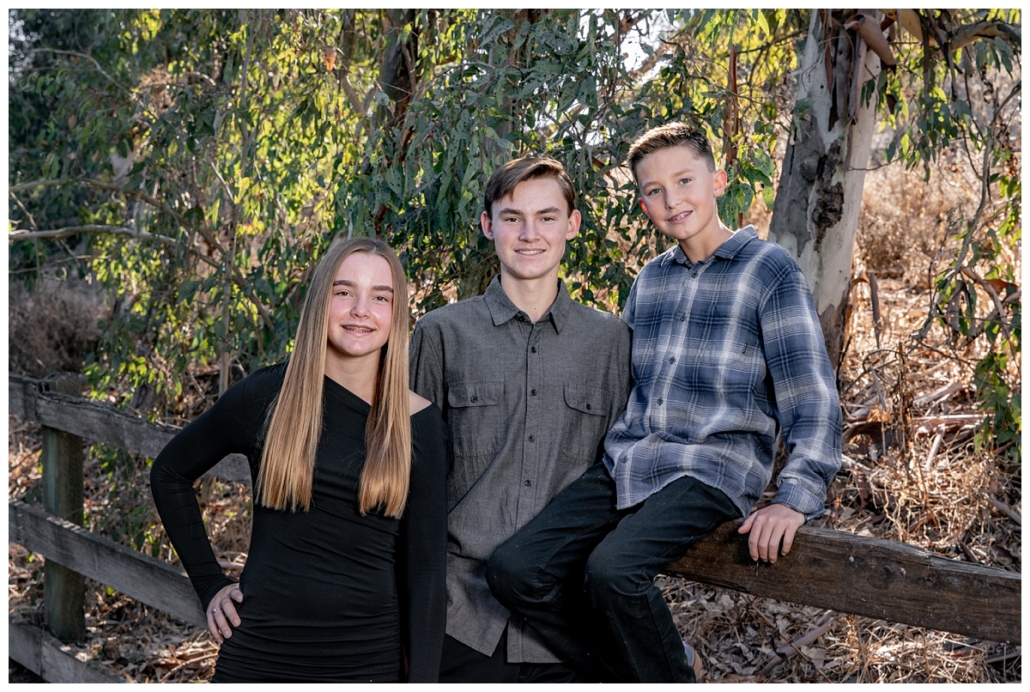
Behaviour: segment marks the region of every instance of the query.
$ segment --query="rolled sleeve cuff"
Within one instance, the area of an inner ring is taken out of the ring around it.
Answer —
[[[821,494],[813,492],[798,482],[784,481],[779,486],[777,494],[772,503],[782,504],[804,515],[806,522],[821,515],[826,511],[825,504],[825,489]]]

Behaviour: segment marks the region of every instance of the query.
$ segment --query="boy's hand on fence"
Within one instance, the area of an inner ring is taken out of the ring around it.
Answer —
[[[208,627],[216,642],[220,644],[227,638],[232,636],[230,625],[239,626],[241,621],[235,607],[234,601],[238,603],[243,601],[243,595],[238,584],[230,584],[220,590],[210,602],[207,611],[207,619]]]
[[[796,531],[805,523],[804,515],[782,504],[773,504],[752,513],[738,530],[740,534],[749,533],[749,551],[752,559],[775,563],[780,553],[780,545],[782,540],[782,555],[789,554]]]

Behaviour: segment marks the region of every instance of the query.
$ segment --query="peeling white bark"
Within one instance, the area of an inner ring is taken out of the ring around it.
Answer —
[[[869,162],[876,123],[876,95],[866,105],[861,102],[862,85],[879,74],[881,59],[858,38],[857,53],[847,63],[849,56],[840,52],[838,37],[831,38],[830,60],[833,64],[827,66],[825,30],[819,11],[814,11],[799,76],[798,103],[807,103],[806,120],[798,122],[785,159],[770,230],[770,239],[786,248],[797,260],[812,290],[831,358],[836,364],[843,344],[843,325],[865,174]],[[831,127],[829,121],[835,102],[840,109],[842,92],[849,95],[844,110]],[[837,84],[828,85],[827,74],[835,74]]]

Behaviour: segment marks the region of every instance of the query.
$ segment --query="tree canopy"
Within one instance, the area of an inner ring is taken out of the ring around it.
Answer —
[[[966,158],[984,181],[976,215],[954,221],[959,241],[936,269],[936,291],[927,322],[992,344],[978,366],[985,404],[1011,418],[998,424],[1018,432],[1018,384],[1005,379],[1005,361],[1019,354],[1019,282],[1001,252],[1020,241],[1019,103],[1021,98],[1019,10],[907,10],[887,15],[849,10],[195,10],[32,10],[10,10],[10,268],[29,280],[43,272],[89,273],[110,290],[116,301],[98,353],[87,369],[95,387],[124,392],[147,382],[174,408],[190,366],[219,362],[225,388],[233,364],[247,372],[288,353],[309,271],[336,234],[377,235],[398,249],[414,289],[414,313],[480,292],[497,269],[492,250],[478,230],[483,186],[491,171],[512,156],[547,153],[564,162],[577,185],[585,223],[566,253],[564,271],[575,298],[618,311],[640,265],[665,246],[644,221],[622,162],[634,136],[669,120],[687,120],[709,133],[732,180],[719,211],[731,227],[759,201],[781,214],[775,153],[801,138],[814,104],[797,93],[814,12],[837,40],[821,39],[820,52],[848,44],[877,54],[879,73],[826,74],[832,84],[849,86],[831,117],[846,122],[865,103],[889,137],[883,162],[930,172],[950,157]]]

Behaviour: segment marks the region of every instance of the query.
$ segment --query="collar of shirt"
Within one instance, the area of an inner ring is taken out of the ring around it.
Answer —
[[[731,259],[739,253],[746,244],[757,237],[756,229],[749,225],[734,232],[731,237],[718,247],[712,256],[695,264],[703,264],[715,257],[722,259]],[[671,262],[675,262],[689,268],[695,266],[687,257],[678,243],[661,258],[663,269]]]
[[[504,292],[500,283],[500,274],[493,278],[483,295],[486,304],[490,313],[494,326],[499,326],[523,313],[508,297]],[[559,335],[567,319],[572,302],[564,282],[559,279],[557,296],[548,311],[539,322],[549,320]]]

